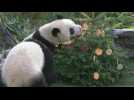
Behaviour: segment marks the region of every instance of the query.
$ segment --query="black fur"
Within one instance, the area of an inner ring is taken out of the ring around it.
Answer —
[[[54,44],[50,43],[49,41],[45,39],[41,36],[39,31],[37,30],[34,34],[32,38],[33,40],[37,40],[39,41],[44,45],[46,45],[47,49],[48,47],[50,51],[54,53],[56,48]]]
[[[70,33],[72,36],[75,32],[73,28],[70,28]]]
[[[54,28],[52,31],[52,35],[55,37],[57,37],[60,32],[61,31],[57,28]]]
[[[44,76],[44,74],[43,76],[42,74],[38,76],[33,78],[31,81],[30,87],[47,87],[48,85]]]
[[[56,82],[57,78],[55,71],[53,67],[53,54],[55,50],[55,46],[46,40],[42,37],[41,38],[40,33],[37,33],[40,31],[36,31],[38,32],[34,32],[36,33],[34,34],[32,39],[26,40],[28,41],[37,42],[35,43],[39,44],[42,49],[43,53],[44,53],[45,61],[43,69],[44,77],[45,75],[46,82],[48,82],[48,85],[52,83]],[[37,84],[39,83],[38,81]],[[34,84],[36,84],[35,82]]]

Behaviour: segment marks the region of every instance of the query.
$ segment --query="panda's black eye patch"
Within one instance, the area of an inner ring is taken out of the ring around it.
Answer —
[[[73,28],[70,28],[69,30],[71,35],[73,35],[75,32]]]
[[[60,34],[60,30],[58,28],[54,28],[52,31],[52,35],[55,37],[59,36],[58,35],[59,32]]]

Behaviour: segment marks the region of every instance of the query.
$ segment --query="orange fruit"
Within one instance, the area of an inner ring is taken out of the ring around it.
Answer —
[[[97,56],[101,56],[103,54],[103,50],[99,48],[97,48],[95,52],[95,53]]]
[[[93,79],[95,80],[99,80],[100,78],[100,74],[98,72],[94,72],[93,75]]]

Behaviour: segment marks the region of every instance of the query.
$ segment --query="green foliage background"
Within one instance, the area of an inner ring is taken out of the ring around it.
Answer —
[[[30,34],[41,25],[56,19],[56,15],[62,15],[66,18],[70,18],[74,20],[76,23],[80,23],[83,19],[87,23],[89,27],[87,31],[84,33],[87,34],[83,36],[75,41],[73,48],[69,48],[61,47],[61,49],[58,49],[58,53],[55,56],[55,62],[54,64],[56,69],[59,76],[59,78],[58,82],[59,82],[71,85],[90,86],[100,86],[109,85],[115,83],[121,78],[123,70],[120,71],[116,69],[116,68],[118,64],[119,63],[123,64],[125,71],[126,66],[124,54],[121,52],[121,48],[114,47],[113,40],[109,34],[113,28],[134,28],[134,13],[132,12],[0,12],[0,24],[5,26],[9,28],[12,32],[13,37],[19,42],[23,40],[24,38]],[[102,55],[101,57],[97,57],[95,63],[93,60],[95,50],[97,47],[101,48],[105,51],[109,48],[113,49],[113,54],[109,57],[105,56],[107,55]],[[0,48],[1,51],[10,48],[12,48],[3,41],[3,35],[0,31],[0,43],[2,43],[1,47]],[[107,36],[103,37],[99,37],[99,38],[95,36],[96,30],[99,28],[104,30]],[[92,75],[95,71],[100,73],[100,80],[96,81],[92,79]],[[78,49],[80,49],[82,45],[86,45],[86,46],[91,49],[88,50],[90,51],[82,52]]]

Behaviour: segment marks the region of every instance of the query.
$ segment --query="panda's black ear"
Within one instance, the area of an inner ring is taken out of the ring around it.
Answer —
[[[63,19],[63,16],[61,15],[56,15],[57,19]]]
[[[56,28],[53,28],[52,31],[52,35],[55,37],[57,37],[60,32],[60,29]]]

